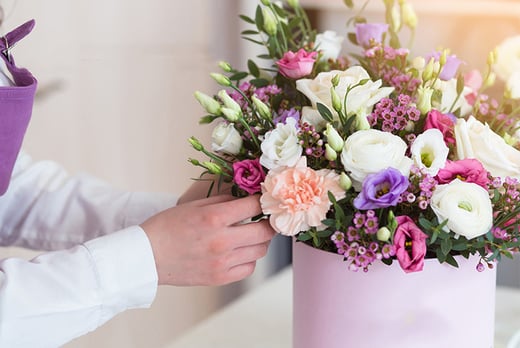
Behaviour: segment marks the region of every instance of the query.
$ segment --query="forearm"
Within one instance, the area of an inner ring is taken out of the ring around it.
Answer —
[[[157,275],[152,251],[147,237],[139,227],[135,226],[91,241],[68,250],[44,254],[31,261],[16,259],[6,259],[0,262],[0,346],[24,348],[41,347],[57,347],[98,327],[120,312],[132,308],[148,307],[154,299],[157,287]]]

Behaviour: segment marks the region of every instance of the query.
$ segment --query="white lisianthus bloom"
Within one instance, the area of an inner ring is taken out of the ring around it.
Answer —
[[[218,152],[222,152],[234,155],[239,153],[242,146],[242,139],[238,131],[235,129],[234,124],[225,122],[220,122],[214,129],[212,133],[212,150]]]
[[[440,169],[444,167],[449,153],[449,149],[446,145],[444,141],[442,132],[435,128],[431,128],[418,135],[411,147],[411,157],[414,162],[419,168],[423,168],[425,172],[433,176],[437,174]]]
[[[432,103],[434,107],[438,110],[443,113],[450,113],[460,109],[460,116],[466,116],[470,114],[472,110],[472,106],[466,100],[465,96],[473,92],[470,87],[464,86],[463,90],[462,95],[458,96],[457,89],[457,80],[458,79],[454,78],[446,81],[441,80],[437,80],[434,86],[434,89],[439,91],[442,93],[442,97],[440,103]]]
[[[298,130],[296,126],[296,120],[292,118],[288,118],[286,124],[280,123],[277,124],[276,128],[266,133],[261,145],[262,154],[260,158],[260,163],[265,167],[269,169],[273,169],[281,166],[292,167],[297,163],[301,156],[303,151],[302,147],[299,142],[298,135]]]
[[[352,180],[354,188],[359,191],[363,181],[368,174],[376,173],[388,168],[392,167],[398,170],[405,176],[409,176],[412,160],[405,156],[407,145],[401,138],[388,132],[371,129],[367,130],[361,130],[354,133],[346,139],[345,144],[340,156],[342,164]]]
[[[507,96],[512,99],[520,99],[520,71],[515,71],[507,80],[506,84],[506,88]]]
[[[520,152],[506,143],[504,139],[492,131],[487,124],[485,125],[471,116],[468,120],[458,119],[454,129],[457,147],[457,156],[459,159],[474,158],[480,161],[486,170],[488,170],[493,176],[504,178],[508,176],[520,179]]]
[[[338,35],[335,31],[328,30],[324,32],[316,35],[315,44],[315,48],[322,53],[322,59],[326,61],[330,59],[334,60],[338,58],[341,51],[342,45],[343,40],[344,42],[344,37]]]
[[[456,179],[448,184],[438,185],[433,192],[430,204],[440,223],[448,219],[448,221],[445,227],[455,234],[464,236],[468,239],[472,239],[487,233],[491,229],[493,222],[493,213],[492,204],[487,191],[482,187],[474,183],[469,183]]]
[[[501,44],[496,47],[496,58],[495,63],[493,66],[493,70],[502,81],[508,81],[511,76],[514,72],[520,71],[520,35],[511,37],[504,40]]]
[[[296,81],[296,88],[301,92],[311,101],[311,107],[303,107],[302,112],[302,121],[305,121],[319,129],[323,128],[326,123],[317,110],[317,103],[321,103],[328,107],[333,115],[337,115],[333,108],[331,94],[332,80],[337,74],[339,78],[339,84],[335,89],[340,100],[344,100],[347,89],[352,88],[349,92],[346,99],[347,115],[355,115],[358,117],[365,117],[370,114],[374,105],[393,91],[393,87],[382,87],[382,80],[374,81],[370,80],[370,77],[366,70],[360,66],[353,66],[343,71],[337,70],[319,73],[314,79],[301,79]],[[364,84],[353,88],[351,87],[358,84],[363,80],[367,80]]]

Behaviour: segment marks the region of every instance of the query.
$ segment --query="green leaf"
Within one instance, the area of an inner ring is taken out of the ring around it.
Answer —
[[[249,82],[253,85],[258,88],[264,87],[268,85],[269,85],[269,81],[265,79],[261,78],[256,78],[258,79],[251,79]]]
[[[264,24],[264,19],[262,10],[261,6],[258,5],[256,9],[255,18],[255,23],[259,31],[264,31],[263,22]]]
[[[446,259],[445,263],[446,262],[452,266],[456,268],[458,268],[458,264],[455,258],[450,254],[448,254],[446,258]]]
[[[247,63],[248,68],[251,75],[258,78],[259,76],[259,69],[255,62],[253,60],[249,59]]]
[[[221,116],[207,115],[205,116],[200,118],[199,123],[200,124],[209,124],[215,120],[216,119],[220,117]]]
[[[255,21],[249,17],[245,15],[239,15],[240,18],[244,21],[251,24],[255,24]]]
[[[348,40],[353,44],[356,45],[358,45],[357,38],[356,34],[352,32],[349,32],[347,35]]]
[[[317,232],[317,236],[323,238],[329,238],[334,232],[327,229],[320,231]]]
[[[264,45],[263,43],[257,40],[252,39],[247,37],[241,37],[246,40],[262,46]]]
[[[303,232],[299,234],[298,233],[297,240],[302,241],[307,241],[313,238],[312,237],[308,232]]]
[[[333,116],[329,108],[323,104],[321,103],[317,103],[317,108],[319,112],[323,119],[329,122],[332,122],[333,120]]]
[[[461,95],[463,92],[465,85],[464,76],[460,74],[457,78],[456,90],[458,95]]]
[[[230,80],[235,81],[241,80],[248,76],[249,74],[245,72],[238,72],[229,77]]]
[[[353,0],[343,0],[343,1],[348,8],[352,9],[354,6]]]
[[[270,55],[266,54],[261,54],[256,56],[261,59],[271,60],[273,58]],[[260,43],[260,44],[264,45],[261,43]]]
[[[259,33],[258,31],[252,30],[245,30],[241,32],[241,35],[258,35]]]
[[[450,238],[445,238],[447,239],[443,239],[441,243],[441,251],[444,255],[448,255],[451,250],[452,247],[452,243]]]

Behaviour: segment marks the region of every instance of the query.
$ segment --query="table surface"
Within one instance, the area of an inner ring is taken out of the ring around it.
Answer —
[[[292,268],[288,267],[269,279],[263,284],[247,293],[194,327],[170,344],[163,348],[256,348],[292,348]],[[496,304],[495,348],[506,348],[509,339],[520,327],[520,289],[501,287],[497,287]]]

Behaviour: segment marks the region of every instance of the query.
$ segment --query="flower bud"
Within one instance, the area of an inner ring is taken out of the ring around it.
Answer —
[[[358,115],[357,113],[355,122],[356,124],[356,129],[359,130],[367,130],[371,128],[369,123],[367,117],[363,115]]]
[[[219,61],[218,65],[222,70],[226,72],[230,72],[232,71],[232,67],[231,66],[228,62],[224,61]]]
[[[490,51],[487,58],[487,65],[491,66],[495,64],[497,56],[497,50],[495,49],[491,51]]]
[[[263,117],[265,119],[270,119],[272,118],[271,111],[267,105],[255,96],[253,95],[251,99],[252,99],[253,103],[255,106],[261,117]]]
[[[233,122],[237,122],[241,117],[241,112],[239,112],[230,108],[227,108],[225,107],[221,109],[222,112],[228,121]]]
[[[441,54],[439,58],[439,62],[441,66],[443,66],[445,65],[447,61],[447,57],[448,51],[445,49],[444,49]]]
[[[202,166],[206,168],[212,174],[222,174],[222,168],[217,164],[213,162],[205,161],[206,162],[202,162]]]
[[[423,81],[427,81],[431,79],[433,75],[434,67],[434,58],[431,58],[426,65],[423,71],[422,76]]]
[[[328,123],[325,130],[324,129],[324,134],[327,138],[327,142],[330,146],[331,148],[337,152],[343,151],[342,150],[344,145],[344,141],[341,137],[337,131],[332,125],[332,124]]]
[[[261,0],[261,3],[265,6],[269,6],[271,4],[270,0]]]
[[[381,227],[377,232],[376,236],[379,241],[386,242],[390,239],[391,234],[390,230],[386,227]]]
[[[510,133],[505,133],[503,136],[504,141],[509,145],[512,146],[517,145],[515,144],[519,141],[514,137],[509,134]]]
[[[496,75],[494,72],[490,72],[483,83],[483,87],[486,88],[493,86],[496,80]]]
[[[197,159],[189,158],[188,161],[192,164],[196,166],[199,166],[200,164],[200,163]]]
[[[416,14],[412,7],[409,3],[405,1],[401,5],[401,14],[403,22],[405,25],[412,29],[415,29],[417,25],[418,21],[417,15]]]
[[[401,26],[401,17],[397,7],[392,7],[391,12],[391,26],[395,32],[398,32],[400,30]]]
[[[340,98],[337,93],[334,87],[331,87],[330,90],[332,105],[333,109],[339,113],[340,112],[341,112],[342,107],[342,103]]]
[[[217,73],[211,73],[210,75],[218,84],[227,87],[232,85],[231,80],[227,77],[221,74]]]
[[[201,92],[197,91],[193,94],[197,100],[206,111],[211,114],[216,115],[221,115],[221,105],[213,98]]]
[[[325,144],[325,158],[330,161],[335,161],[337,158],[337,153],[329,144]]]
[[[422,114],[425,114],[432,110],[432,98],[434,91],[432,88],[428,87],[419,86],[417,93],[418,94],[417,107]]]
[[[299,7],[300,3],[299,5],[299,0],[287,0],[288,5],[292,8],[294,9],[298,7]]]
[[[425,58],[421,56],[418,56],[414,58],[412,62],[412,65],[415,69],[420,70],[424,69],[424,68],[426,64]]]
[[[340,77],[339,74],[335,74],[337,75],[334,75],[331,81],[333,87],[337,87],[338,86],[340,81]]]
[[[277,23],[276,18],[272,10],[269,8],[264,7],[262,10],[263,16],[263,28],[266,33],[271,36],[275,35],[277,31]]]
[[[219,98],[221,99],[224,104],[225,107],[233,110],[239,112],[242,110],[240,106],[234,99],[230,97],[226,90],[220,90],[218,93]]]
[[[202,151],[204,148],[202,144],[201,144],[199,140],[192,136],[188,140],[194,149],[198,151]]]
[[[339,183],[340,187],[347,191],[352,187],[352,182],[349,176],[344,172],[343,171],[340,175]]]

